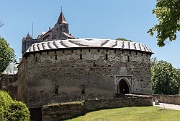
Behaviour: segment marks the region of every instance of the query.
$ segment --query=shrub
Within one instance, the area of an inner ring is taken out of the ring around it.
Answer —
[[[26,105],[23,103],[19,101],[14,100],[10,97],[8,93],[3,91],[0,91],[0,120],[3,121],[29,121],[30,119],[30,113]]]

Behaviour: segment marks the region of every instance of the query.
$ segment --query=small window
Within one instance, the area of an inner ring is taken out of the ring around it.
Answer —
[[[57,55],[55,55],[55,60],[57,60]]]
[[[37,56],[36,58],[35,56],[35,62],[39,61],[38,60]]]
[[[82,61],[82,54],[80,54],[80,58]]]
[[[128,62],[130,62],[130,57],[128,55]]]
[[[81,94],[85,94],[85,85],[81,85]]]
[[[108,55],[107,53],[105,59],[106,57],[106,61],[108,58]]]
[[[93,67],[96,67],[96,63],[94,61],[93,63]]]
[[[57,85],[55,85],[55,94],[59,94],[58,93],[59,86]]]

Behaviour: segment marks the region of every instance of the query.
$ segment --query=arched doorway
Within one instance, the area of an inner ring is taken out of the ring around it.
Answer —
[[[124,79],[121,79],[118,84],[117,86],[117,90],[118,94],[128,94],[129,92],[129,87],[127,83]]]

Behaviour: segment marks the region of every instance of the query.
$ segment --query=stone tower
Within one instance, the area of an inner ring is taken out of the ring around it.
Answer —
[[[41,38],[33,39],[33,38],[29,33],[26,35],[27,36],[23,38],[22,41],[22,56],[26,51],[32,44],[42,42],[42,39]]]
[[[61,40],[70,39],[74,39],[74,38],[70,33],[69,35],[69,30],[68,26],[69,26],[66,20],[62,11],[62,7],[61,10],[60,15],[57,22],[51,30],[50,28],[48,32],[43,32],[39,35],[38,36],[36,39],[32,39],[34,38],[28,33],[22,40],[22,56],[26,51],[32,44],[37,43],[44,41],[50,41],[56,39]]]
[[[62,7],[61,10],[60,15],[57,22],[52,29],[51,29],[46,33],[45,33],[43,37],[43,41],[50,41],[54,39],[58,39],[62,40],[69,39],[74,39],[74,37],[70,34],[69,33],[69,29],[68,25],[69,26],[66,20],[62,11]]]
[[[87,99],[109,99],[120,96],[126,94],[143,94],[147,95],[152,94],[152,86],[150,66],[150,58],[153,53],[151,50],[144,45],[139,43],[121,40],[97,39],[69,39],[65,40],[55,40],[43,42],[37,44],[33,44],[26,52],[23,56],[23,60],[20,64],[18,70],[18,99],[26,103],[28,107],[34,108],[53,103],[76,101]]]
[[[67,33],[69,33],[68,23],[67,22],[63,14],[62,10],[61,8],[61,12],[57,22],[54,27],[54,29],[59,29],[59,31]]]

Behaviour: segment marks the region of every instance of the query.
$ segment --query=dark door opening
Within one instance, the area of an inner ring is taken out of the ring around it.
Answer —
[[[33,121],[42,121],[42,112],[41,108],[29,108],[30,114],[30,119]]]
[[[119,82],[118,87],[118,94],[128,94],[129,92],[129,87],[125,80],[121,79]]]

